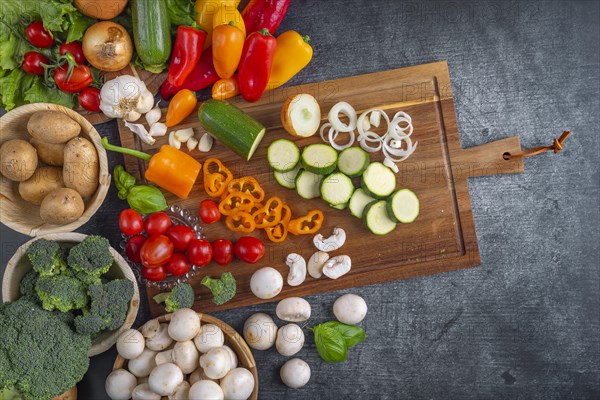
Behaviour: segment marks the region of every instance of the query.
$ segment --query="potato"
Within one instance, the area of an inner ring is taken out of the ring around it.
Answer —
[[[64,152],[65,144],[56,144],[44,142],[34,138],[29,141],[34,146],[37,151],[38,158],[44,163],[51,166],[63,166]]]
[[[31,144],[24,140],[14,139],[4,142],[0,148],[0,168],[2,175],[10,180],[20,182],[27,180],[33,175],[37,167],[38,159],[36,150]]]
[[[75,221],[83,214],[85,206],[81,197],[77,191],[67,188],[58,188],[50,192],[43,200],[40,207],[40,215],[43,221],[49,224],[56,225],[65,225]]]
[[[88,197],[95,193],[99,183],[99,165],[97,152],[93,144],[87,139],[79,137],[70,140],[65,147],[64,153],[63,178],[66,187],[74,189],[83,197]]]
[[[62,169],[57,167],[39,167],[27,181],[20,182],[18,187],[19,193],[24,200],[36,205],[40,205],[45,197],[52,191],[55,189],[64,187]]]
[[[40,111],[33,114],[30,118],[27,125],[27,129],[31,136],[41,141],[56,144],[65,143],[80,134],[81,127],[78,123],[62,112],[52,111]]]

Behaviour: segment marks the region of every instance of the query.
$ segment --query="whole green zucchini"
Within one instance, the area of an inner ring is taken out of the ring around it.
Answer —
[[[161,72],[166,66],[166,62],[170,56],[171,50],[170,22],[168,15],[166,0],[130,0],[131,7],[135,48],[138,55],[147,70],[157,73]]]

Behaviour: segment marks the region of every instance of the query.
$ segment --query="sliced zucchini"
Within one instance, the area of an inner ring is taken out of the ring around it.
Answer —
[[[342,204],[335,204],[337,205],[329,204],[330,208],[331,207],[338,210],[342,210],[346,208],[348,205],[348,203],[344,203]]]
[[[316,198],[320,196],[320,189],[321,183],[324,177],[321,175],[315,174],[309,171],[301,169],[298,174],[296,178],[295,184],[298,195],[305,199],[311,199]]]
[[[322,198],[330,204],[335,205],[348,203],[354,190],[354,187],[349,177],[340,172],[336,172],[326,177],[321,184],[320,191]]]
[[[268,148],[267,155],[268,161],[270,165],[275,171],[284,172],[294,169],[300,160],[300,152],[298,146],[292,141],[285,139],[278,139],[271,143]]]
[[[385,235],[393,231],[396,227],[396,223],[392,220],[389,217],[386,210],[386,200],[375,200],[366,206],[364,210],[363,221],[368,228],[373,234],[380,235]]]
[[[341,152],[338,159],[338,169],[349,177],[356,177],[361,175],[366,169],[370,163],[370,159],[368,153],[359,147],[349,147]]]
[[[361,219],[363,215],[363,211],[367,204],[368,204],[375,200],[375,199],[370,196],[366,194],[362,188],[357,188],[354,192],[351,198],[348,206],[349,206],[350,213],[354,216]]]
[[[300,171],[300,164],[298,163],[293,169],[285,172],[274,171],[274,177],[277,182],[282,186],[289,189],[294,189],[296,186],[295,182],[299,171]]]
[[[383,199],[392,194],[396,186],[396,177],[393,171],[381,163],[379,162],[374,162],[369,165],[362,175],[361,185],[367,194],[376,198]]]
[[[337,163],[338,155],[336,150],[329,145],[321,144],[312,144],[303,149],[301,160],[304,169],[313,173],[320,175],[328,175],[335,170]]]
[[[419,200],[415,193],[408,189],[402,189],[397,191],[387,199],[387,211],[390,218],[396,222],[407,223],[411,223],[416,219],[419,214],[419,209],[420,205]]]

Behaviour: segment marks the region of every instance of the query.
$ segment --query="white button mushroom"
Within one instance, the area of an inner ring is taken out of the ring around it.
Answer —
[[[137,357],[143,353],[145,346],[145,340],[142,334],[137,330],[133,329],[129,329],[120,334],[117,340],[116,347],[118,352],[123,358],[128,359],[132,359]]]
[[[200,357],[200,365],[203,369],[205,374],[212,379],[220,379],[226,375],[231,368],[231,358],[228,352],[222,348],[214,348]]]
[[[351,268],[351,260],[349,256],[345,255],[342,255],[331,258],[324,264],[323,269],[323,274],[332,279],[337,279],[342,276],[349,272]]]
[[[224,342],[224,335],[221,329],[217,326],[213,324],[206,324],[201,326],[200,331],[196,337],[194,338],[194,342],[197,348],[200,352],[205,353],[209,351],[210,349],[218,347],[222,347]]]
[[[160,394],[162,396],[168,396],[173,394],[180,383],[183,381],[184,377],[182,371],[174,363],[164,363],[166,364],[159,365],[153,369],[149,377],[148,383],[151,390],[156,393]]]
[[[172,363],[173,361],[173,351],[174,350],[170,349],[157,353],[155,357],[155,364],[157,365],[161,365],[167,363]]]
[[[206,375],[202,367],[198,367],[195,371],[191,373],[189,377],[189,381],[190,385],[192,385],[201,380],[208,380],[219,381],[216,379],[212,379],[207,376]]]
[[[131,398],[134,400],[161,400],[161,396],[158,394],[152,391],[147,383],[143,383],[138,385],[133,389]]]
[[[324,238],[322,234],[318,234],[313,238],[313,242],[316,248],[321,251],[328,252],[337,250],[342,247],[346,239],[346,235],[345,231],[341,228],[335,227],[332,234],[329,238]]]
[[[338,298],[333,305],[333,312],[338,321],[347,324],[354,325],[360,323],[365,317],[367,313],[367,304],[363,298],[354,294],[345,294]]]
[[[296,389],[301,387],[307,384],[310,379],[311,373],[310,366],[304,361],[298,358],[294,358],[287,361],[281,368],[280,372],[280,376],[284,384],[289,387]]]
[[[322,276],[322,272],[324,264],[330,257],[328,253],[321,251],[316,251],[310,258],[307,265],[308,272],[311,277],[318,279]]]
[[[264,313],[256,313],[249,317],[244,324],[243,335],[248,345],[252,348],[258,350],[265,350],[271,348],[275,343],[277,332],[277,327],[272,318],[268,315]]]
[[[236,354],[229,346],[225,345],[221,347],[226,350],[227,350],[230,356],[231,362],[231,367],[232,369],[237,367],[238,365],[238,358]]]
[[[200,380],[192,385],[189,391],[189,400],[223,400],[224,398],[223,390],[221,388],[217,383],[210,380]]]
[[[168,328],[168,333],[171,338],[177,341],[185,341],[193,339],[197,335],[200,330],[200,318],[196,312],[188,308],[181,308],[173,313]]]
[[[303,257],[296,253],[292,253],[287,256],[286,263],[289,267],[290,271],[287,278],[287,283],[291,286],[298,286],[303,283],[306,277],[307,268],[306,267],[306,262]]]
[[[159,333],[160,329],[160,324],[157,319],[153,319],[148,321],[140,328],[140,330],[143,336],[147,339],[153,338],[155,336]]]
[[[279,319],[290,322],[301,322],[305,321],[309,319],[311,314],[311,307],[309,303],[305,299],[298,297],[291,297],[280,301],[276,308],[276,314]]]
[[[284,356],[291,356],[299,352],[304,345],[305,337],[301,327],[296,324],[290,323],[278,329],[276,343],[276,348],[279,353]]]
[[[134,375],[139,378],[148,376],[154,367],[156,366],[155,357],[157,353],[147,348],[139,355],[139,356],[129,361],[128,366],[129,371]]]
[[[245,400],[249,398],[253,392],[255,383],[254,378],[251,372],[245,368],[235,368],[228,372],[228,373],[220,382],[220,386],[223,391],[225,399],[232,400]]]
[[[191,385],[185,380],[179,384],[172,395],[169,395],[168,398],[170,400],[188,400],[189,398],[189,392]]]
[[[186,341],[178,342],[174,346],[172,355],[173,361],[181,370],[185,374],[191,373],[195,370],[198,365],[199,360],[199,356],[197,348],[191,340]]]
[[[253,294],[257,297],[263,299],[269,299],[275,297],[280,293],[283,286],[283,279],[279,271],[271,267],[265,267],[256,271],[252,276],[250,282],[250,287]]]
[[[118,369],[111,372],[108,376],[105,382],[105,391],[112,400],[127,400],[131,398],[132,392],[137,385],[136,377],[128,371],[124,369]]]
[[[173,340],[168,333],[168,324],[160,324],[158,332],[146,340],[146,346],[150,349],[154,351],[161,351],[169,347]]]

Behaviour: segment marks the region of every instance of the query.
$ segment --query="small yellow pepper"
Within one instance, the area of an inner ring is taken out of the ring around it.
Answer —
[[[197,99],[195,93],[188,89],[182,89],[172,98],[167,109],[166,122],[166,127],[172,127],[177,125],[193,112],[197,104]]]
[[[216,71],[220,78],[225,79],[231,78],[234,74],[238,67],[241,57],[245,39],[245,34],[238,28],[232,24],[222,24],[215,27],[213,31],[212,40],[213,64]]]
[[[223,100],[239,95],[240,93],[239,85],[237,79],[237,73],[230,78],[226,79],[221,79],[214,83],[212,87],[212,98],[214,99]]]
[[[207,36],[205,41],[204,50],[212,44],[212,33],[214,25],[214,17],[222,6],[226,6],[228,10],[232,7],[237,8],[241,0],[196,0],[195,4],[196,18],[196,22],[199,26],[199,28],[207,32]]]
[[[296,31],[291,30],[283,33],[277,37],[277,48],[273,59],[267,90],[272,90],[286,83],[306,66],[311,61],[313,54],[313,50],[309,43],[309,36],[302,36]]]

